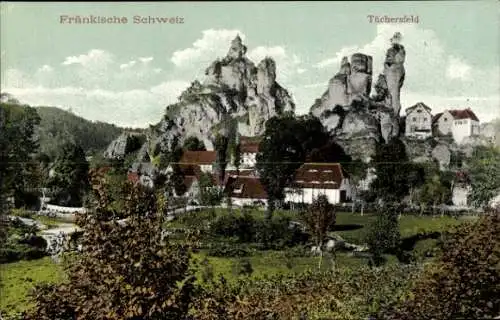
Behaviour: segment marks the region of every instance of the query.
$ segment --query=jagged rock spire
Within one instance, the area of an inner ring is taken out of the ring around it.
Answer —
[[[244,56],[246,54],[247,48],[243,43],[241,38],[238,33],[235,38],[232,41],[227,56],[231,58],[240,58]]]

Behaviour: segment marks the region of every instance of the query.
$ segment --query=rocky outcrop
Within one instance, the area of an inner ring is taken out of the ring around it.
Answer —
[[[319,98],[311,108],[311,113],[319,118],[325,111],[331,110],[337,106],[340,106],[347,110],[355,99],[367,98],[371,90],[372,78],[372,57],[359,53],[351,55],[351,63],[346,56],[342,60],[339,72],[329,81],[327,90],[320,99]]]
[[[391,40],[392,44],[391,48],[388,49],[385,60],[383,73],[387,87],[388,93],[390,97],[390,105],[387,106],[392,108],[395,115],[399,115],[401,107],[400,100],[400,91],[403,84],[404,83],[405,73],[404,65],[406,54],[404,47],[399,43],[401,39],[401,35],[398,31]]]
[[[431,157],[436,160],[439,164],[440,170],[445,170],[450,165],[452,152],[449,145],[445,143],[438,143],[433,149],[431,152]]]
[[[317,99],[311,108],[310,113],[320,118],[323,124],[346,150],[352,156],[359,159],[369,159],[374,155],[376,143],[387,142],[394,137],[399,137],[399,113],[401,108],[400,99],[400,91],[404,81],[405,73],[404,67],[405,55],[404,47],[399,43],[401,35],[397,32],[391,40],[391,46],[388,50],[385,57],[383,73],[378,76],[374,88],[374,93],[370,96],[372,83],[372,57],[361,53],[355,53],[350,58],[346,57],[342,59],[339,72],[329,81],[327,90],[320,99]]]
[[[144,136],[140,134],[124,132],[119,137],[112,141],[104,152],[104,157],[108,159],[123,159],[126,155],[139,149],[143,142]]]
[[[226,56],[213,62],[205,71],[205,77],[201,82],[195,81],[181,95],[178,102],[167,107],[165,117],[152,130],[149,152],[152,159],[160,152],[167,152],[171,150],[174,144],[181,144],[185,138],[193,136],[204,142],[208,150],[213,149],[213,141],[216,133],[229,125],[236,126],[239,133],[246,136],[255,136],[263,133],[266,120],[273,116],[289,111],[293,112],[295,108],[294,102],[288,92],[276,82],[276,63],[270,58],[266,58],[256,65],[246,57],[247,49],[238,35],[232,42]]]

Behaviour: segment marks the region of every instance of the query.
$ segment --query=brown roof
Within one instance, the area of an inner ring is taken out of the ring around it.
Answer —
[[[343,180],[347,175],[339,163],[305,163],[296,172],[294,183],[293,182],[294,187],[305,188],[336,189],[340,188]]]
[[[450,114],[451,113],[455,120],[467,119],[471,119],[476,121],[480,121],[479,120],[473,111],[469,108],[461,110],[449,110]]]
[[[236,177],[229,177],[226,184],[225,190],[230,193],[231,197],[237,198],[256,199],[267,199],[267,194],[263,186],[258,178],[252,177],[245,177],[240,176]]]
[[[453,116],[454,120],[469,119],[476,120],[474,121],[479,121],[479,120],[473,111],[469,108],[468,109],[464,109],[460,110],[456,109],[452,110],[446,110]],[[443,112],[435,114],[432,119],[432,123],[434,123],[439,120],[439,119],[443,114]]]
[[[184,151],[180,160],[180,164],[186,164],[184,165],[192,164],[203,165],[207,165],[211,164],[216,161],[216,152],[214,151]]]
[[[259,147],[260,141],[263,139],[260,137],[248,137],[242,136],[244,137],[240,137],[240,149],[242,153],[256,153],[259,151]]]
[[[422,102],[419,102],[413,106],[410,107],[405,110],[405,111],[408,115],[408,111],[412,110],[418,107],[419,106],[423,107],[425,109],[430,113],[431,112],[431,108],[426,105]]]

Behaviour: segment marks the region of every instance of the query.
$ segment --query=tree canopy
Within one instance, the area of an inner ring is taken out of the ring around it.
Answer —
[[[488,206],[489,201],[500,193],[500,152],[498,148],[492,147],[479,147],[475,149],[471,158],[467,163],[468,167],[468,174],[471,184],[471,192],[468,199],[473,206],[480,207]]]

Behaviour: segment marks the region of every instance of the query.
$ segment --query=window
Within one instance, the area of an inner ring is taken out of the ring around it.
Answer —
[[[312,169],[308,170],[308,172],[317,172],[319,171],[315,169]]]
[[[443,121],[446,122],[449,120],[446,118],[445,117]]]
[[[427,118],[424,118],[423,121],[426,122],[427,120]]]
[[[413,117],[412,120],[414,122],[416,122],[416,117]]]

